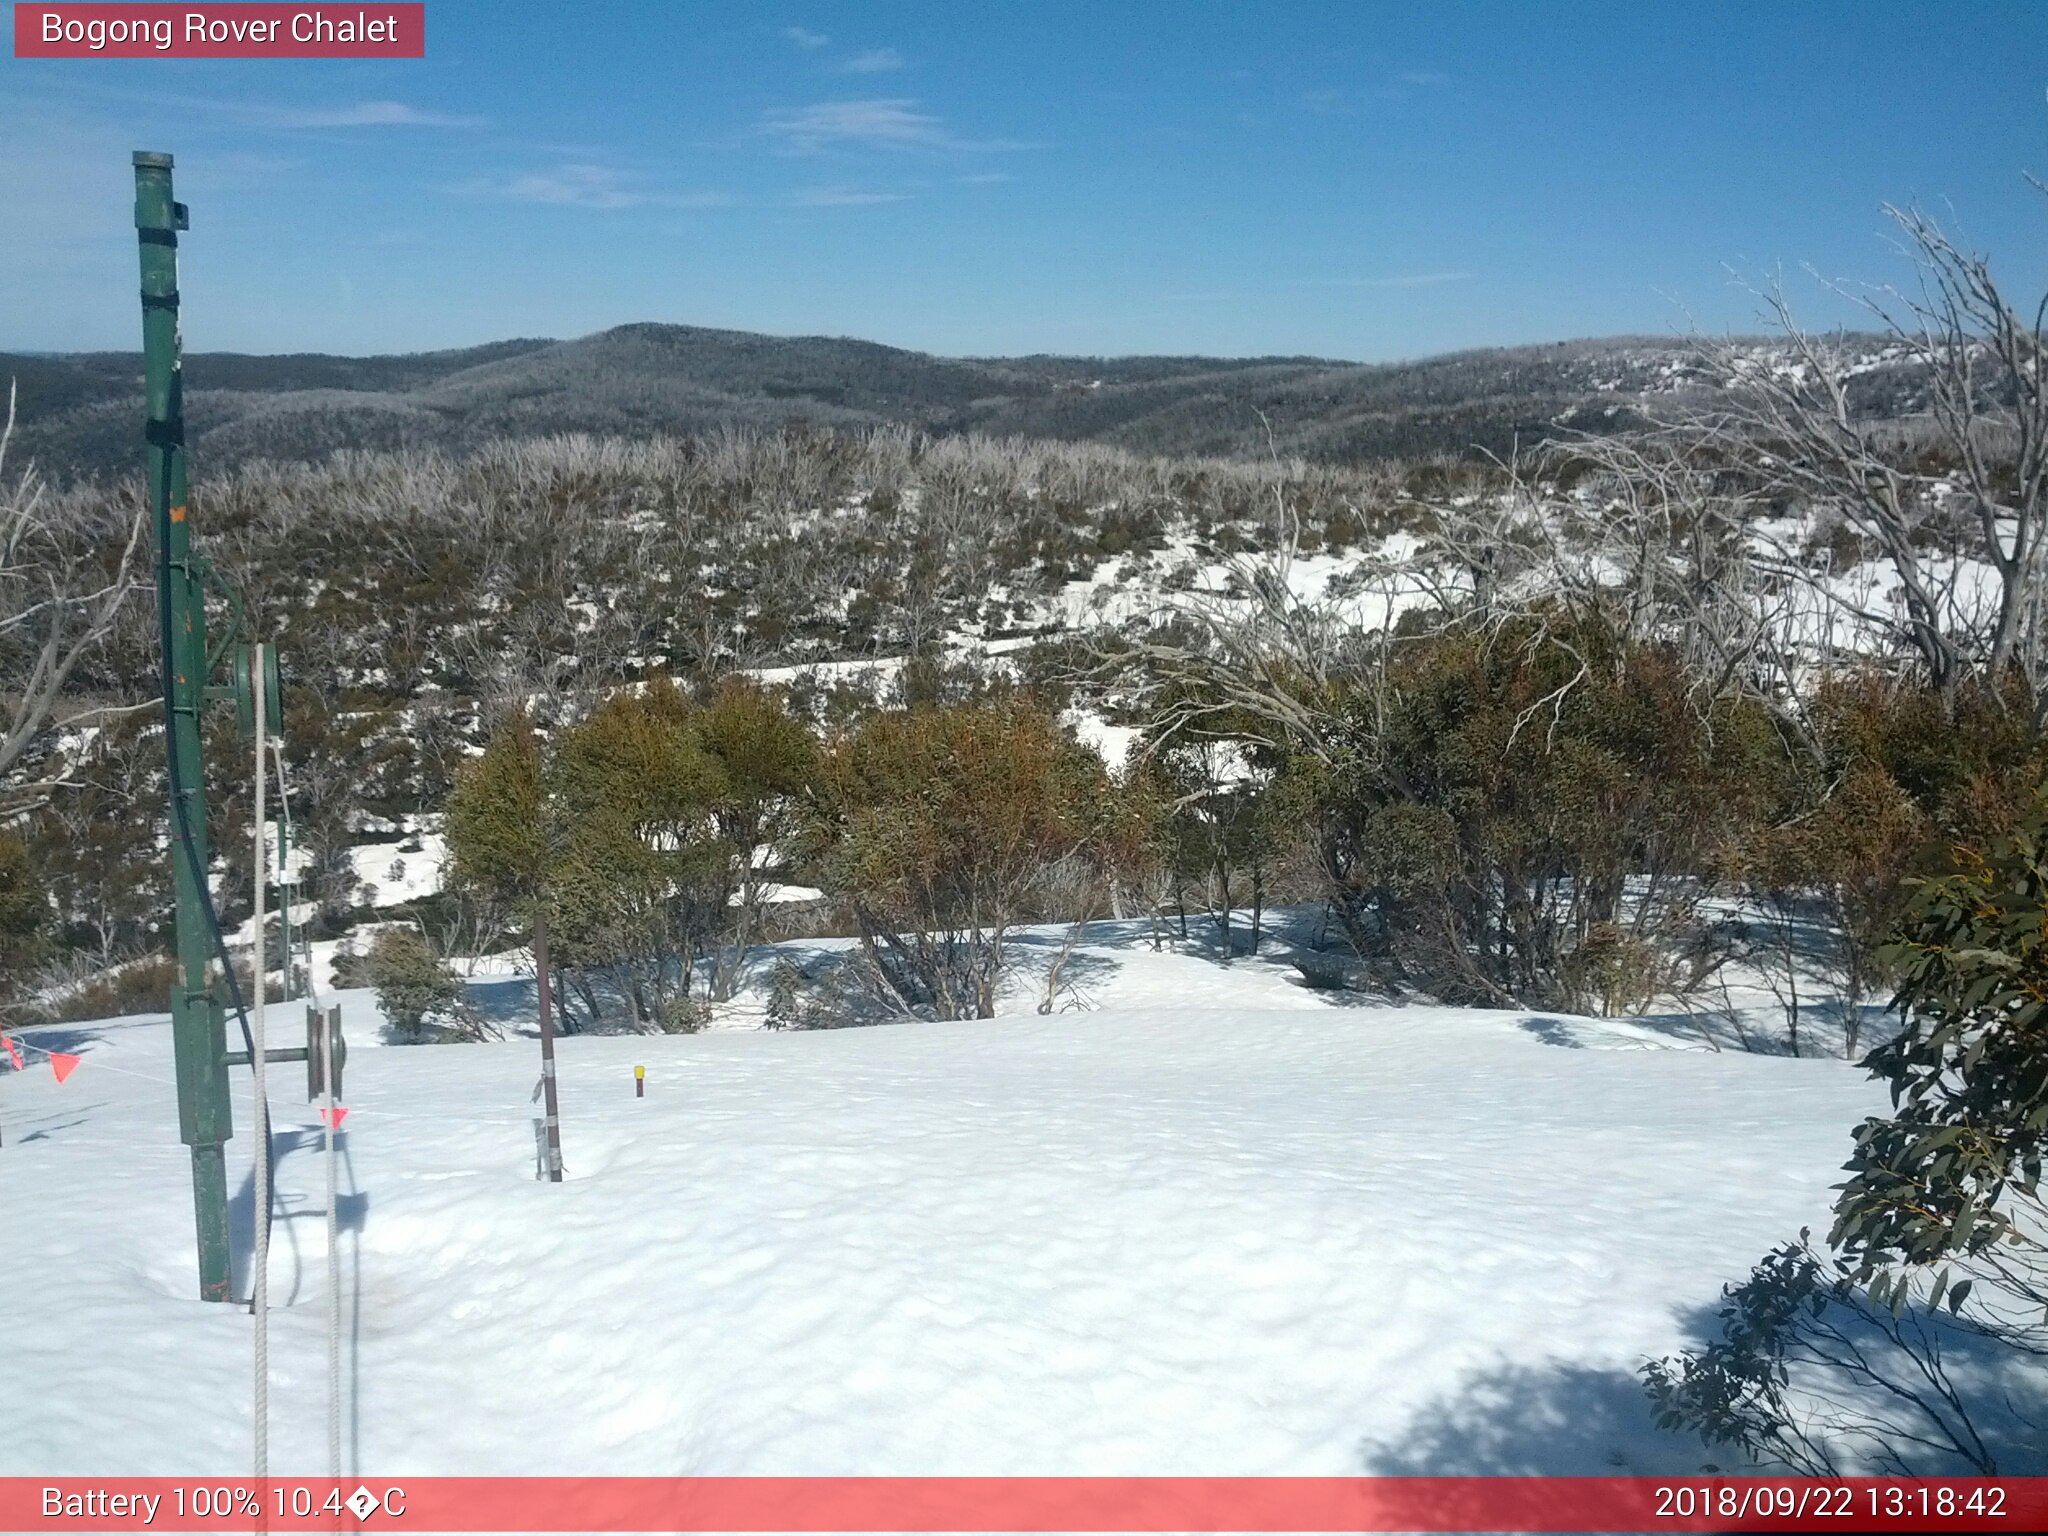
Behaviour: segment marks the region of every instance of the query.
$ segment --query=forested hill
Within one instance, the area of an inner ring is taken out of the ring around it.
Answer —
[[[515,340],[451,351],[369,357],[195,353],[186,360],[188,430],[196,464],[210,470],[253,459],[319,460],[338,448],[467,447],[492,439],[579,431],[630,436],[799,421],[842,427],[901,422],[927,430],[1106,442],[1139,451],[1178,454],[1266,453],[1268,422],[1279,450],[1325,461],[1507,450],[1570,425],[1613,427],[1646,398],[1690,387],[1689,345],[1681,338],[1623,338],[1459,353],[1412,362],[1370,365],[1301,357],[947,358],[844,338],[791,338],[682,326],[635,323],[570,341]],[[138,454],[139,355],[0,355],[0,382],[12,377],[19,391],[20,447],[57,480],[128,470]],[[1887,376],[1874,342],[1871,383]]]

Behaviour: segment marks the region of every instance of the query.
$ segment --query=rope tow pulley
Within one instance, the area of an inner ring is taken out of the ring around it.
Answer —
[[[233,690],[238,726],[245,737],[255,733],[257,680],[252,674],[255,666],[252,657],[257,648],[247,644],[237,644],[233,653]],[[281,732],[282,708],[280,677],[275,647],[262,646],[261,685],[265,707],[263,712],[272,733]]]

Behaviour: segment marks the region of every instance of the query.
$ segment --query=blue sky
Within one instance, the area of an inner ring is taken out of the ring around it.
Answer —
[[[1188,352],[1392,359],[1478,345],[1629,332],[1753,329],[1757,302],[1729,277],[1783,272],[1802,313],[1823,325],[1849,318],[1850,306],[1804,274],[1882,283],[1902,275],[1879,205],[1916,199],[1938,211],[2024,292],[2048,283],[2048,202],[2023,176],[2048,176],[2048,3],[1376,3],[810,4],[429,0],[425,61],[0,61],[0,349],[132,348],[138,341],[128,151],[170,149],[194,220],[181,275],[188,347],[253,351],[406,351],[533,335],[572,336],[635,319],[847,336],[954,354]]]

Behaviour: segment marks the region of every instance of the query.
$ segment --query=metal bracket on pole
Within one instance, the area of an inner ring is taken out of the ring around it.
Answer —
[[[308,1103],[322,1098],[324,1085],[322,1064],[326,1051],[325,1036],[332,1033],[332,1058],[335,1064],[335,1093],[338,1098],[342,1092],[342,1075],[348,1052],[342,1032],[340,1007],[334,1004],[324,1011],[309,1005],[307,1009],[307,1044],[302,1047],[279,1047],[266,1050],[263,1059],[270,1064],[304,1061],[307,1065]],[[252,1059],[247,1051],[228,1052],[222,1059],[227,1066],[249,1065]]]

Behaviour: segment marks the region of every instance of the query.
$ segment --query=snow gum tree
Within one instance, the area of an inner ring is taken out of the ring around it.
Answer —
[[[1094,851],[1107,814],[1111,784],[1099,758],[1062,730],[1048,710],[1017,693],[972,703],[872,715],[828,744],[823,760],[820,811],[824,878],[859,936],[864,978],[876,996],[902,1013],[947,1019],[992,1017],[1010,929],[1034,914],[1034,899],[1054,867]]]
[[[634,1029],[688,1029],[701,1023],[703,1003],[729,996],[758,937],[770,886],[797,842],[815,771],[816,742],[779,697],[744,679],[727,680],[702,704],[659,676],[636,689],[608,694],[581,718],[559,729],[544,751],[529,719],[519,714],[500,726],[483,756],[460,772],[449,802],[448,833],[455,884],[464,895],[527,923],[544,912],[564,988],[580,1003],[585,1027],[621,1011]]]
[[[1946,1287],[1949,1259],[1965,1262],[1988,1279],[1979,1307],[2018,1306],[2007,1326],[2024,1317],[2027,1338],[2048,1351],[2048,1212],[2040,1193],[2044,1146],[2048,1148],[2048,797],[2021,828],[1993,852],[1957,849],[1955,874],[1919,885],[1891,958],[1903,974],[1895,1002],[1905,1026],[1864,1064],[1892,1090],[1894,1111],[1860,1126],[1830,1239],[1854,1264],[1855,1279],[1874,1283],[1880,1300],[1931,1274],[1935,1301]]]
[[[2035,787],[2048,778],[2048,755],[2012,678],[2000,696],[1966,682],[1945,698],[1932,688],[1907,686],[1870,668],[1816,683],[1804,707],[1805,749],[1790,752],[1783,801],[1741,852],[1738,884],[1756,903],[1782,957],[1780,990],[1796,1033],[1804,1004],[1798,981],[1799,968],[1840,1002],[1846,1055],[1858,1055],[1866,1010],[1898,981],[1888,948],[1907,909],[1913,876],[1944,872],[1948,846],[1994,844],[2026,818]]]
[[[760,937],[771,880],[779,860],[796,852],[817,775],[817,743],[810,731],[790,714],[785,700],[744,677],[727,678],[697,715],[696,728],[704,749],[720,767],[720,791],[711,810],[712,825],[727,856],[725,902],[730,911],[729,943],[714,957],[713,995],[728,998],[746,969],[752,947]]]
[[[458,770],[446,806],[449,886],[457,898],[482,913],[477,929],[523,931],[543,917],[555,850],[543,777],[543,750],[530,715],[521,709],[505,717],[479,756]]]
[[[492,736],[480,757],[459,772],[447,806],[451,875],[457,884],[506,903],[512,909],[532,904],[540,894],[550,851],[546,825],[541,746],[530,716],[522,712],[509,717]]]
[[[1887,959],[1902,977],[1894,1002],[1903,1026],[1864,1062],[1891,1090],[1893,1109],[1858,1126],[1824,1256],[1801,1234],[1726,1293],[1721,1336],[1701,1349],[1648,1367],[1645,1374],[1662,1423],[1816,1475],[1866,1466],[1899,1473],[1994,1472],[2013,1449],[2036,1452],[2048,1406],[2037,1362],[2048,1353],[2048,1211],[2040,1194],[2044,1146],[2048,1146],[2048,797],[2015,834],[1986,850],[1959,847],[1950,876],[1918,883]]]
[[[721,765],[699,740],[688,703],[672,685],[661,679],[640,692],[615,694],[560,736],[549,779],[565,847],[553,873],[550,892],[560,959],[594,1014],[598,1006],[589,973],[604,972],[641,1028],[657,1025],[677,999],[688,998],[698,966],[723,935],[732,848],[720,837],[714,814],[726,790]]]
[[[487,1032],[482,1016],[469,1004],[463,983],[422,934],[407,925],[380,930],[372,941],[366,969],[384,1015],[400,1039],[411,1041],[425,1040],[437,1028],[450,1039],[481,1039]]]
[[[1455,1001],[1617,1013],[1698,983],[1723,957],[1700,909],[1730,852],[1768,810],[1784,752],[1767,716],[1736,698],[1695,701],[1683,668],[1669,652],[1549,618],[1396,642],[1380,687],[1352,694],[1331,734],[1346,745],[1320,775],[1321,860],[1338,915],[1361,955],[1385,967],[1391,978]]]
[[[1250,906],[1249,952],[1256,954],[1261,944],[1263,915],[1278,867],[1298,842],[1303,820],[1286,754],[1260,742],[1255,721],[1239,710],[1202,713],[1181,729],[1146,741],[1142,756],[1149,784],[1134,784],[1126,793],[1156,793],[1164,797],[1180,894],[1190,886],[1206,894],[1221,956],[1226,964],[1239,948],[1233,929],[1233,908]]]

